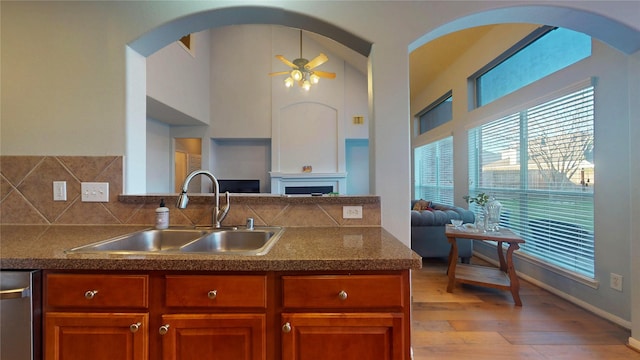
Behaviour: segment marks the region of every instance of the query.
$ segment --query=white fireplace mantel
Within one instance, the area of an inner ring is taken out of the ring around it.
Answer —
[[[333,186],[333,192],[341,194],[346,194],[346,183],[347,173],[322,173],[306,172],[294,173],[270,172],[271,182],[271,194],[285,194],[286,187],[311,186]]]

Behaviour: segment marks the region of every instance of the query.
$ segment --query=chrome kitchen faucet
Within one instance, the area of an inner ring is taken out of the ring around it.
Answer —
[[[177,200],[176,207],[180,209],[185,209],[188,203],[188,197],[187,192],[188,186],[191,180],[198,175],[204,175],[211,179],[213,186],[213,192],[215,196],[215,205],[212,216],[212,223],[215,228],[221,228],[221,223],[227,215],[230,207],[230,196],[229,191],[225,192],[226,203],[220,210],[219,197],[219,184],[216,178],[211,172],[204,170],[195,170],[187,176],[182,187],[182,190]]]

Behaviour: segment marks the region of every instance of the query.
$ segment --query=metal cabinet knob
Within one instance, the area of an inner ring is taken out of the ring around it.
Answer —
[[[286,323],[282,326],[282,331],[285,333],[289,333],[292,329],[291,324],[288,322]]]
[[[98,290],[89,290],[85,292],[84,297],[87,299],[93,299],[98,292]]]
[[[159,330],[159,334],[161,335],[165,335],[168,331],[170,326],[169,324],[165,324],[165,325],[160,326]]]
[[[217,290],[212,290],[210,291],[209,291],[207,295],[209,299],[213,299],[212,300],[216,298],[217,296]]]
[[[338,293],[338,298],[341,300],[346,300],[348,296],[348,294],[343,290]]]
[[[139,329],[141,327],[141,323],[139,321],[138,323],[132,324],[131,324],[129,328],[132,333],[136,333]]]

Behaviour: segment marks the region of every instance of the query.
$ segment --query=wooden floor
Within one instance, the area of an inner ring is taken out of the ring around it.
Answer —
[[[521,281],[520,293],[523,303],[522,308],[514,306],[510,293],[494,289],[465,285],[457,285],[453,293],[446,293],[447,278],[445,261],[425,259],[421,270],[412,272],[413,309],[412,344],[415,360],[432,359],[462,360],[503,359],[552,359],[556,360],[573,359],[640,359],[640,354],[626,346],[630,331],[595,315],[525,281]],[[471,263],[482,263],[474,258]]]

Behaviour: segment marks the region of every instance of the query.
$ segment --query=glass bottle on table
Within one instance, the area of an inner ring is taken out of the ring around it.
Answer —
[[[499,231],[500,229],[499,225],[502,205],[494,196],[491,196],[485,207],[486,211],[484,215],[486,216],[485,225],[486,223],[485,230],[488,231]]]

